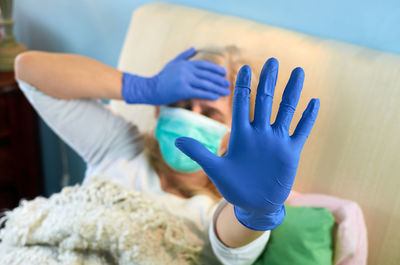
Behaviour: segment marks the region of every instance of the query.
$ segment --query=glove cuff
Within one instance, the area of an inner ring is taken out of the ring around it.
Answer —
[[[248,228],[252,230],[261,231],[265,231],[274,229],[282,223],[284,219],[286,214],[284,205],[276,212],[266,214],[251,210],[251,211],[238,207],[235,204],[234,208],[234,212],[237,219],[241,224]]]
[[[148,78],[149,77],[143,77],[126,72],[124,72],[122,78],[122,86],[121,93],[122,97],[126,103],[133,104],[154,104],[154,95],[153,91],[155,90],[158,78],[157,76]]]

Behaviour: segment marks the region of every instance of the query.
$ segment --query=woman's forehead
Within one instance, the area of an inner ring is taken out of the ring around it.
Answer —
[[[199,105],[205,108],[209,107],[213,108],[224,109],[230,109],[231,107],[230,101],[231,103],[229,96],[220,97],[220,98],[216,100],[192,99],[191,100],[193,105]]]

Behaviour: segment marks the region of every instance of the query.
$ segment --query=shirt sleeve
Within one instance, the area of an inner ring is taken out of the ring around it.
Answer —
[[[21,80],[17,80],[20,88],[30,103],[49,127],[69,145],[82,157],[89,166],[96,166],[106,158],[116,159],[123,157],[128,159],[132,159],[141,151],[140,136],[137,127],[127,121],[120,116],[110,111],[100,100],[94,99],[79,99],[69,100],[57,99],[48,95],[37,89],[33,86]]]
[[[266,231],[259,237],[250,243],[244,246],[237,248],[232,248],[228,247],[221,242],[216,235],[214,227],[217,218],[222,209],[227,205],[227,200],[222,199],[215,211],[211,222],[209,228],[209,236],[212,249],[215,255],[223,265],[249,265],[253,264],[263,251],[269,239],[270,231]]]

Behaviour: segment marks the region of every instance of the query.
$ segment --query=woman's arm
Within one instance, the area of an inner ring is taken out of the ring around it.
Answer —
[[[115,69],[90,58],[78,55],[55,53],[36,51],[28,51],[18,55],[15,61],[15,74],[17,79],[22,80],[32,85],[43,92],[55,98],[62,99],[93,98],[122,99],[121,93],[122,81],[122,72]]]
[[[270,237],[270,231],[261,232],[261,233],[250,230],[250,234],[247,234],[247,230],[242,230],[241,224],[235,223],[237,218],[226,210],[233,206],[224,199],[222,199],[218,204],[214,211],[212,220],[208,229],[209,231],[209,240],[214,254],[222,264],[231,265],[248,265],[253,264],[263,251]],[[222,229],[219,229],[220,235],[217,235],[217,222],[221,225]],[[258,237],[253,238],[251,234],[255,235],[259,233]],[[225,217],[223,212],[228,213]],[[234,224],[231,225],[233,220]],[[247,245],[244,241],[248,242]],[[229,243],[230,240],[232,244]]]
[[[265,232],[263,231],[256,231],[249,229],[241,224],[236,218],[234,212],[234,208],[232,204],[228,203],[221,211],[217,217],[215,228],[215,232],[220,241],[230,248],[236,248],[241,247],[250,243],[260,236]]]
[[[86,57],[75,55],[31,51],[20,54],[15,61],[15,71],[19,86],[31,104],[50,128],[68,144],[87,162],[89,167],[97,165],[107,158],[114,159],[121,157],[132,159],[142,150],[139,141],[139,132],[136,127],[110,111],[98,99],[88,99],[83,97],[106,98],[118,98],[121,87],[120,75],[118,71]]]
[[[61,99],[94,98],[123,99],[128,103],[160,105],[172,103],[183,99],[196,98],[215,100],[222,96],[230,93],[228,80],[224,78],[226,71],[223,67],[207,61],[188,61],[196,52],[194,47],[183,52],[173,59],[156,75],[152,77],[144,77],[116,70],[97,61],[86,57],[77,55],[31,51],[20,54],[15,61],[16,78],[29,83],[50,96]]]
[[[112,112],[107,108],[97,99],[75,99],[71,100],[59,99],[52,97],[37,89],[29,83],[17,79],[21,90],[39,115],[54,132],[77,152],[85,161],[89,167],[96,166],[107,158],[114,160],[118,158],[132,159],[141,152],[140,134],[136,127],[121,117]]]

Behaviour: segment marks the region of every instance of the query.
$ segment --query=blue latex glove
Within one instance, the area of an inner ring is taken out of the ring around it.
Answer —
[[[249,122],[249,100],[251,71],[248,66],[242,67],[238,74],[235,88],[233,105],[232,124],[228,151],[224,156],[219,157],[211,153],[200,143],[192,138],[182,137],[175,140],[176,146],[200,165],[227,201],[234,205],[235,214],[239,222],[248,228],[261,231],[270,230],[280,225],[285,216],[284,203],[290,193],[295,177],[302,148],[312,128],[319,109],[319,99],[311,100],[293,134],[289,137],[289,127],[300,96],[305,72],[300,68],[294,69],[284,92],[278,113],[274,124],[270,124],[271,109],[278,70],[278,61],[272,58],[267,61],[262,70],[257,92],[254,121]]]
[[[125,72],[122,79],[122,96],[126,103],[130,103],[160,105],[169,104],[178,101],[193,98],[215,100],[222,96],[230,95],[229,87],[231,83],[223,77],[227,74],[225,68],[216,64],[207,61],[197,60],[189,61],[190,58],[195,55],[196,51],[193,47],[182,53],[165,65],[161,72],[154,76],[148,78],[135,75]]]

